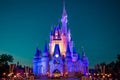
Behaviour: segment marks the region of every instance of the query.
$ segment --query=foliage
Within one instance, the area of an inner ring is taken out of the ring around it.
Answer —
[[[8,63],[11,62],[13,62],[14,59],[12,55],[5,54],[1,54],[0,57],[0,77],[4,76],[3,75],[3,73],[9,73],[9,67]]]
[[[120,65],[120,54],[117,55],[117,60],[119,63]]]
[[[3,64],[8,64],[8,62],[13,62],[13,60],[14,60],[12,55],[5,54],[1,54],[3,55],[0,55],[0,63]]]
[[[113,61],[108,64],[104,63],[102,63],[98,64],[102,66],[105,65],[105,73],[106,73],[110,74],[108,73],[112,74],[112,77],[115,78],[119,79],[120,80],[120,75],[119,77],[120,73],[120,54],[117,55],[117,60],[115,62]]]

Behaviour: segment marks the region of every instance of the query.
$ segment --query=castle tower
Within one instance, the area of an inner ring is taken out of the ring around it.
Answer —
[[[36,47],[36,52],[34,56],[33,63],[33,71],[34,75],[38,75],[38,65],[39,59],[40,59],[42,54],[40,50],[37,48]]]
[[[72,71],[72,67],[70,66],[72,66],[72,62],[71,64],[72,60],[71,53],[69,45],[67,45],[66,55],[65,62],[65,71],[68,73]]]
[[[48,57],[49,55],[49,53],[47,43],[45,43],[44,47],[44,51],[43,55],[44,57]]]
[[[49,53],[47,45],[47,43],[45,43],[44,47],[44,51],[41,59],[39,64],[38,65],[40,66],[39,69],[40,70],[39,73],[44,75],[48,75],[47,74],[49,71],[49,66],[48,68],[49,64]]]
[[[75,46],[73,49],[72,60],[74,62],[76,62],[78,59],[78,55],[76,51]]]
[[[68,42],[72,41],[71,40],[71,33],[69,28],[68,30],[67,36],[68,38]]]
[[[62,33],[66,35],[67,35],[67,24],[68,20],[67,19],[67,15],[65,7],[65,0],[63,3],[63,11],[61,20],[62,26]]]
[[[84,71],[83,69],[84,73],[85,74],[89,72],[89,66],[88,68],[89,62],[87,57],[86,57],[84,49],[83,48],[82,55],[82,60],[84,67]]]
[[[60,25],[57,25],[53,30],[52,32],[51,30],[50,37],[50,44],[49,42],[50,55],[53,56],[54,49],[56,44],[59,44],[60,50],[60,52],[62,56],[66,56],[66,51],[68,39],[69,41],[71,39],[70,36],[70,30],[68,34],[67,32],[67,15],[65,7],[65,3],[63,3],[63,11],[61,20],[62,26],[60,29]],[[69,35],[69,39],[68,38]]]
[[[71,53],[70,48],[68,43],[67,45],[66,54],[66,58],[71,58]]]

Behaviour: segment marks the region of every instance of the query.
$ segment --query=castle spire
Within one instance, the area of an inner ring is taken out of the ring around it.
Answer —
[[[41,52],[38,48],[37,46],[36,50],[36,54],[35,52],[34,58],[40,58],[41,56]]]
[[[67,15],[65,5],[65,0],[63,0],[63,11],[61,20],[62,26],[62,32],[65,34],[67,34],[67,24],[68,20],[67,19]]]
[[[46,43],[45,41],[44,49],[44,53],[48,53],[47,41]]]
[[[49,54],[48,49],[47,42],[45,42],[43,55],[41,56],[48,57],[48,52]]]
[[[67,57],[71,57],[71,53],[70,49],[69,44],[67,44],[66,55]]]
[[[68,42],[72,41],[71,40],[71,33],[69,28],[68,30]]]
[[[63,11],[62,16],[67,16],[65,5],[65,0],[63,0]]]
[[[81,48],[82,48],[82,57],[85,57],[86,56],[85,53],[83,45]]]

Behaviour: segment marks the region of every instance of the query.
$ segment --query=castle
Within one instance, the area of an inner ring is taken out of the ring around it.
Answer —
[[[47,75],[51,77],[56,76],[54,77],[60,76],[64,76],[75,73],[76,72],[80,72],[78,73],[84,74],[88,73],[88,68],[89,62],[87,57],[86,56],[84,51],[82,52],[82,56],[80,59],[80,54],[77,53],[73,45],[73,41],[71,37],[71,34],[70,29],[67,28],[67,21],[68,23],[67,15],[65,7],[65,4],[63,4],[63,11],[61,21],[61,26],[59,25],[55,26],[53,30],[50,33],[50,40],[49,45],[46,43],[45,42],[44,50],[42,53],[37,47],[36,52],[34,56],[33,63],[33,71],[34,75],[38,76],[41,75]]]

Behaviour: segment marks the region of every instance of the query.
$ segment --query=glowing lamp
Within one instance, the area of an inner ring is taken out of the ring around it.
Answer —
[[[60,55],[56,54],[55,57],[58,58],[59,56]]]

